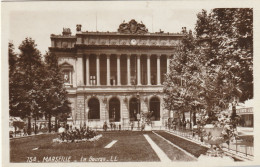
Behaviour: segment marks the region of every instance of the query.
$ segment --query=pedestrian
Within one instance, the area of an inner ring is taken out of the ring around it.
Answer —
[[[113,126],[115,132],[116,129],[116,124],[114,122]]]
[[[183,130],[186,130],[186,120],[184,120],[183,123]]]
[[[187,120],[186,129],[189,130],[190,128],[190,123],[189,119]]]
[[[107,124],[105,120],[103,127],[103,130],[106,131],[107,131]]]
[[[119,124],[119,131],[121,131],[121,124]]]
[[[142,132],[145,128],[145,122],[142,122],[141,126],[141,130]]]
[[[111,122],[110,121],[111,132],[113,128],[113,123]]]
[[[23,129],[23,136],[26,136],[27,135],[26,128],[25,126]]]
[[[131,121],[131,131],[133,131],[134,125],[133,121],[132,123]]]

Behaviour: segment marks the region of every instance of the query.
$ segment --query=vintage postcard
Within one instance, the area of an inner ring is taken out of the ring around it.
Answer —
[[[254,1],[109,1],[56,1],[2,2],[2,54],[1,58],[2,72],[2,166],[128,166],[159,166],[235,166],[260,165],[258,158],[258,135],[259,125],[257,109],[259,70],[259,3]]]

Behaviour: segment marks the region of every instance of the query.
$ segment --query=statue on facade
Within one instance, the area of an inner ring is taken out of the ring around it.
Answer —
[[[120,24],[118,31],[121,33],[130,33],[128,26],[128,24],[124,22]]]
[[[138,23],[133,19],[127,23],[125,23],[125,21],[119,25],[118,32],[122,33],[131,34],[144,34],[148,32],[148,30],[145,25],[144,25],[142,21],[140,22],[142,23]]]
[[[81,31],[81,29],[82,25],[78,24],[76,26],[76,31]]]
[[[71,32],[70,28],[63,28],[63,32],[62,33],[64,36],[71,35]]]

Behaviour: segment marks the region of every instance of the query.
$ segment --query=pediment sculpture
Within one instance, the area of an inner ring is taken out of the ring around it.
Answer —
[[[125,21],[119,25],[118,32],[122,33],[133,34],[144,34],[148,32],[148,30],[144,24],[143,24],[141,20],[141,23],[138,23],[133,19],[127,23],[125,23]]]

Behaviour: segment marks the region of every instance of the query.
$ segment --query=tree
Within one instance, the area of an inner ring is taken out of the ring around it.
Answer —
[[[14,51],[14,45],[11,43],[9,43],[8,45],[8,49],[9,67],[9,105],[10,115],[13,116],[19,116],[19,113],[17,109],[17,100],[19,99],[15,98],[18,96],[16,95],[17,91],[16,86],[17,86],[15,81],[14,79],[14,75],[16,71],[17,55]]]
[[[227,108],[230,103],[239,98],[241,102],[253,97],[253,72],[252,68],[253,52],[252,9],[233,9],[213,9],[209,14],[204,10],[196,16],[198,17],[195,29],[195,36],[192,41],[186,36],[183,38],[181,46],[178,47],[176,54],[173,58],[170,65],[170,74],[166,76],[166,81],[164,89],[166,94],[165,103],[168,110],[175,109],[185,110],[193,108],[195,104],[206,110],[209,117],[208,123],[216,119],[216,113]],[[233,118],[236,115],[234,111]]]
[[[43,102],[44,103],[46,104],[45,109],[45,113],[48,117],[49,121],[49,132],[51,132],[51,117],[55,115],[55,120],[57,120],[57,118],[63,119],[68,116],[71,111],[70,104],[67,97],[67,92],[64,86],[63,81],[61,70],[58,64],[58,58],[55,54],[49,53],[47,52],[45,56],[45,62],[46,66],[45,70],[48,74],[45,80],[44,90],[45,98]],[[55,121],[55,126],[57,131],[57,121]]]
[[[216,42],[218,50],[215,55],[215,57],[220,57],[219,64],[225,72],[223,77],[229,89],[227,89],[225,98],[232,104],[232,118],[235,119],[236,115],[236,110],[235,108],[237,100],[241,102],[253,98],[253,13],[252,9],[246,8],[230,8],[224,9],[222,8],[212,9],[211,15],[213,28],[212,35],[212,39]]]
[[[9,79],[11,80],[10,87],[10,115],[19,116],[22,118],[28,118],[28,134],[32,133],[31,132],[31,117],[33,116],[35,117],[39,115],[41,110],[41,103],[42,99],[41,95],[42,75],[43,64],[41,59],[41,55],[39,51],[36,47],[35,41],[30,38],[26,38],[19,47],[20,53],[15,64],[15,70],[12,77]]]
[[[197,49],[199,52],[198,56],[204,57],[204,65],[208,72],[207,77],[208,79],[212,75],[217,77],[215,88],[210,91],[209,87],[206,89],[207,93],[212,92],[213,94],[204,99],[212,98],[212,102],[207,101],[208,108],[212,104],[217,107],[216,110],[221,110],[228,107],[228,104],[233,103],[233,119],[236,117],[235,108],[236,103],[233,102],[238,99],[242,102],[253,97],[253,72],[252,68],[253,52],[253,25],[252,9],[244,8],[246,9],[228,8],[216,8],[211,11],[208,16],[205,10],[198,14],[198,20],[196,25]],[[209,108],[208,112],[209,112],[215,109]]]
[[[198,86],[198,81],[196,77],[199,73],[200,60],[196,56],[194,51],[195,47],[194,38],[191,31],[188,33],[184,30],[184,37],[181,44],[177,48],[175,54],[170,62],[170,73],[166,75],[166,80],[164,83],[164,90],[165,96],[164,100],[165,104],[165,108],[169,110],[175,110],[179,111],[183,113],[194,109],[199,106],[200,102],[200,96],[198,90],[197,92]]]

